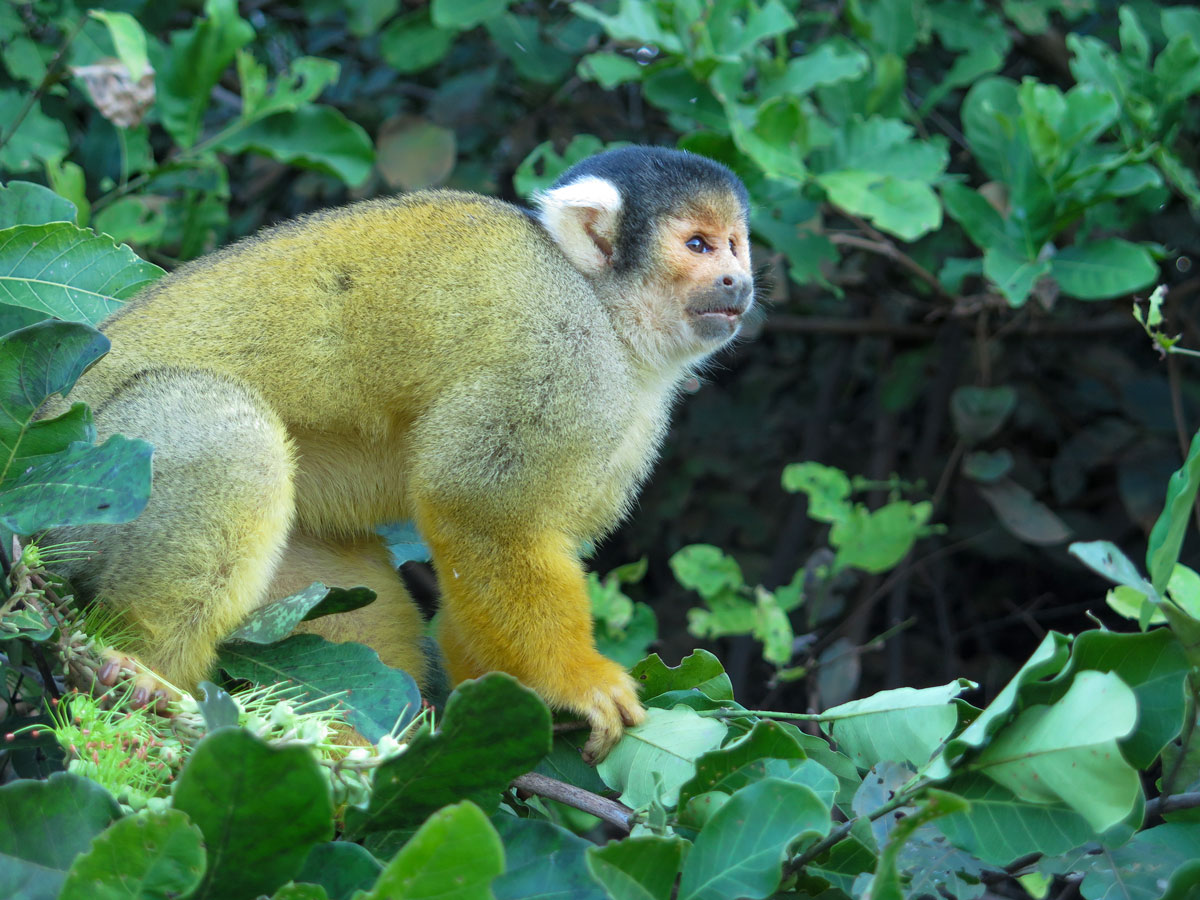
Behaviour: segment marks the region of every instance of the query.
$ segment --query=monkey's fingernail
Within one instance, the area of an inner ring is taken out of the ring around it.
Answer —
[[[168,697],[165,690],[160,689],[153,691],[154,705],[154,710],[157,714],[165,716],[168,711]]]
[[[132,701],[134,706],[139,707],[145,706],[149,698],[149,691],[145,688],[138,688],[133,692]]]
[[[114,661],[110,661],[103,666],[98,675],[98,680],[102,683],[107,685],[112,683],[115,672],[118,664]]]

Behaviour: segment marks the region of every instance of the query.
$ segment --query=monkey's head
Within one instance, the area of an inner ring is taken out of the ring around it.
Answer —
[[[748,197],[744,185],[729,169],[711,160],[684,151],[647,147],[629,147],[598,154],[575,165],[537,198],[540,220],[574,266],[597,285],[600,293],[610,303],[615,321],[623,337],[644,361],[658,367],[691,363],[706,356],[735,336],[754,300],[748,229]]]

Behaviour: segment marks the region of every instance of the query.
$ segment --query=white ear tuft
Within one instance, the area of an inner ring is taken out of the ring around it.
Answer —
[[[539,207],[540,221],[576,268],[588,275],[597,274],[610,265],[622,204],[620,193],[612,182],[596,176],[588,176],[539,194],[535,199]]]

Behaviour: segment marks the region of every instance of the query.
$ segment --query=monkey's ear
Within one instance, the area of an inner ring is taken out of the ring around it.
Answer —
[[[620,192],[612,182],[595,176],[588,176],[539,194],[535,199],[539,207],[539,219],[574,266],[586,274],[597,274],[611,265],[622,205]]]

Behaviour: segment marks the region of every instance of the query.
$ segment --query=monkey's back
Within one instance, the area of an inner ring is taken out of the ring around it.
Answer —
[[[568,530],[593,535],[618,519],[661,438],[669,390],[640,387],[599,297],[537,223],[517,207],[479,195],[438,191],[365,202],[280,225],[181,268],[136,297],[101,326],[114,342],[112,352],[84,377],[71,397],[100,406],[129,379],[157,369],[199,369],[227,376],[259,393],[288,429],[301,450],[297,500],[300,517],[345,532],[369,520],[408,515],[412,441],[426,440],[435,459],[419,477],[453,491],[467,484],[487,488],[500,504],[535,485],[569,516]]]

